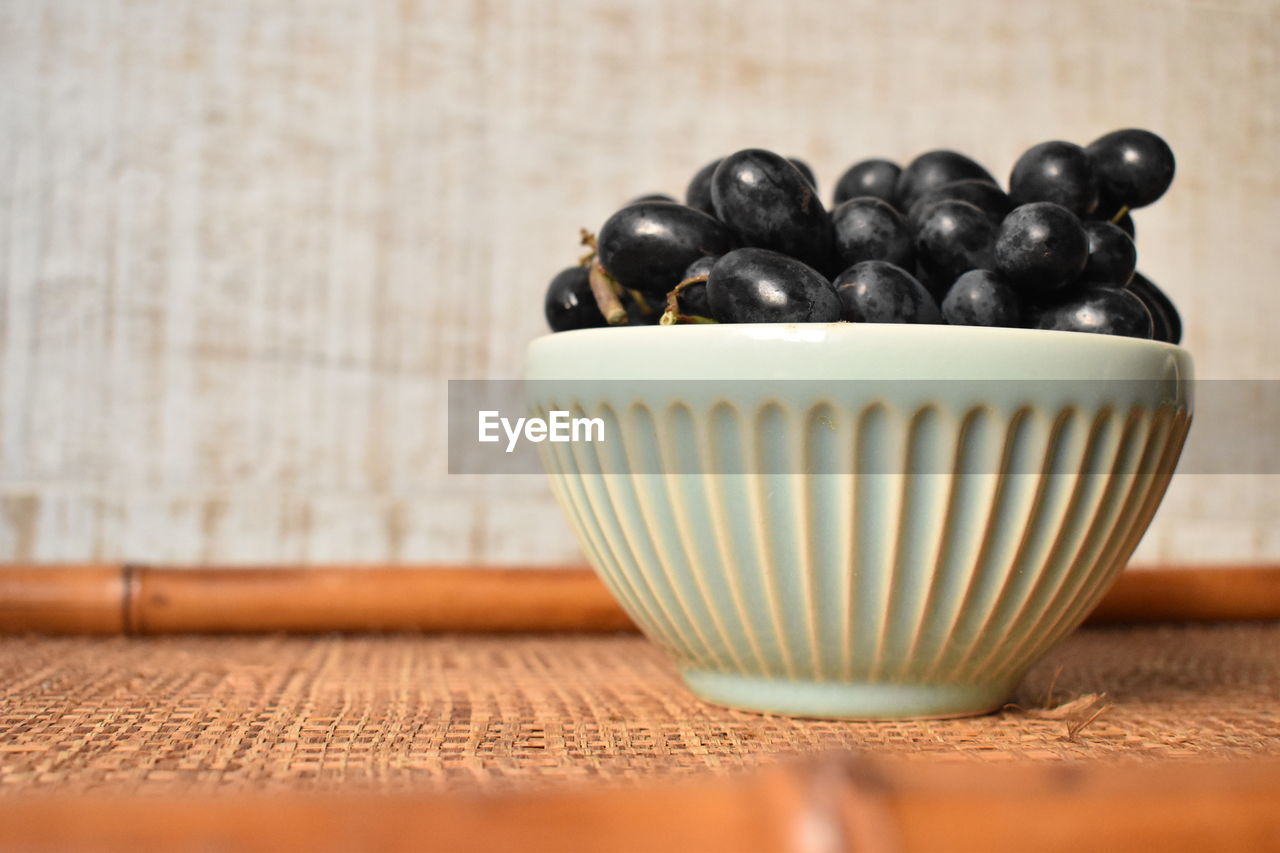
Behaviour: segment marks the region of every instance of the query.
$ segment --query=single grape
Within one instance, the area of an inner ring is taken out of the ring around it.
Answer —
[[[868,260],[881,260],[903,267],[910,267],[914,254],[910,230],[898,212],[889,203],[874,197],[860,197],[844,202],[832,211],[831,218],[834,231],[836,253],[841,265],[847,267]]]
[[[683,314],[707,317],[711,317],[711,311],[707,300],[706,281],[687,286],[680,293],[678,299],[680,308]],[[709,274],[720,256],[705,256],[691,263],[684,273],[684,279],[688,279]]]
[[[1100,193],[1106,204],[1101,211],[1110,217],[1122,206],[1138,208],[1151,204],[1163,195],[1173,181],[1176,165],[1174,155],[1168,144],[1156,134],[1140,129],[1125,129],[1111,132],[1092,142],[1086,149],[1096,174]]]
[[[895,198],[895,189],[898,178],[902,171],[900,166],[893,162],[885,159],[867,159],[854,164],[842,175],[836,185],[834,193],[834,203],[838,205],[852,198],[868,196],[875,197],[892,204]]]
[[[686,189],[685,198],[685,204],[710,216],[716,216],[711,194],[711,179],[722,160],[718,159],[701,168],[692,178]]]
[[[699,258],[691,263],[686,269],[682,280],[709,274],[713,266],[719,259],[720,255],[708,255]]]
[[[1173,303],[1160,288],[1140,273],[1135,272],[1126,288],[1141,300],[1151,313],[1154,323],[1154,339],[1178,345],[1182,338],[1182,323],[1179,313]]]
[[[909,210],[916,200],[931,189],[956,181],[968,179],[980,179],[995,184],[995,180],[985,168],[967,156],[950,150],[934,150],[918,156],[900,173],[895,190],[895,206],[900,210]]]
[[[672,203],[678,203],[676,199],[666,194],[660,193],[651,193],[634,198],[627,204],[632,204],[650,201],[656,201]]]
[[[817,181],[816,176],[812,168],[804,161],[798,158],[792,157],[787,159],[806,179],[816,192],[817,188]]]
[[[689,264],[702,255],[722,254],[732,248],[733,238],[727,228],[715,219],[689,207],[665,202],[641,202],[624,207],[611,216],[600,229],[597,240],[598,257],[602,266],[624,287],[661,297],[678,284]]]
[[[940,304],[953,280],[944,281],[928,269],[917,252],[915,266],[911,271],[913,275],[929,292],[934,298],[936,302]]]
[[[1065,298],[1062,293],[1048,294],[1039,294],[1020,291],[1015,287],[1021,302],[1021,324],[1023,328],[1034,329],[1038,328],[1041,317],[1050,309]]]
[[[718,218],[734,231],[742,245],[781,252],[819,269],[825,269],[830,264],[833,240],[831,223],[813,188],[799,171],[784,158],[774,153],[760,149],[747,149],[725,157],[712,178],[712,196]]]
[[[949,289],[941,307],[942,315],[948,323],[954,325],[1016,327],[1021,326],[1023,311],[1021,301],[1016,290],[995,271],[984,269],[975,269],[967,272],[960,276]]]
[[[942,323],[942,317],[933,298],[921,283],[900,266],[881,260],[870,260],[857,263],[839,275],[834,282],[842,309],[841,318],[851,322],[937,324]]]
[[[1082,271],[1088,258],[1088,242],[1083,228],[1077,217],[1064,207],[1050,202],[1037,202],[1014,208],[1000,227],[995,244],[995,268],[1024,293],[1050,293],[1073,281]]]
[[[601,327],[607,324],[596,303],[589,284],[589,271],[587,267],[576,266],[561,270],[551,281],[544,300],[544,314],[549,327],[555,332],[586,328]]]
[[[924,213],[936,203],[946,200],[961,200],[973,204],[983,211],[992,222],[993,226],[998,227],[1013,207],[1007,194],[996,185],[985,180],[973,179],[965,179],[948,183],[927,191],[913,203],[906,217],[909,226],[913,232],[917,232]]]
[[[1095,212],[1093,216],[1088,217],[1086,221],[1097,222],[1111,222],[1116,225],[1129,236],[1130,239],[1136,242],[1136,235],[1134,221],[1131,215],[1126,211],[1119,219],[1112,222],[1114,215],[1101,215]],[[1100,209],[1104,203],[1100,202]]]
[[[841,303],[832,285],[822,274],[797,260],[773,251],[757,248],[744,248],[727,253],[714,265],[707,283],[707,295],[712,317],[725,323],[806,322],[835,322],[841,318]]]
[[[1009,195],[1014,206],[1044,201],[1061,205],[1080,217],[1090,215],[1098,206],[1098,186],[1090,158],[1084,149],[1070,142],[1050,141],[1038,144],[1029,149],[1018,159],[1011,173]]]
[[[1131,239],[1136,241],[1136,231],[1133,219],[1129,212],[1126,211],[1114,224],[1121,228]]]
[[[1136,234],[1133,217],[1126,211],[1119,219],[1112,222],[1128,235],[1130,239],[1136,241]],[[1114,216],[1114,210],[1113,213],[1108,215],[1100,215],[1096,213],[1094,216],[1089,217],[1089,221],[1107,222],[1111,222]],[[1100,201],[1100,209],[1102,204]]]
[[[1141,300],[1130,291],[1111,287],[1089,287],[1083,291],[1051,306],[1040,317],[1037,328],[1049,330],[1083,332],[1145,338],[1151,338],[1153,334],[1153,318]]]
[[[1137,252],[1133,242],[1121,228],[1108,222],[1089,221],[1082,223],[1088,242],[1088,258],[1080,279],[1086,283],[1119,286],[1125,286],[1132,277],[1136,267]]]
[[[984,212],[975,205],[965,201],[950,199],[933,204],[922,216],[915,240],[916,252],[929,277],[932,292],[936,298],[942,299],[946,291],[961,274],[970,270],[991,268],[996,229]]]
[[[683,314],[710,318],[712,314],[707,295],[707,285],[706,280],[688,285],[678,294],[678,303],[680,310]]]

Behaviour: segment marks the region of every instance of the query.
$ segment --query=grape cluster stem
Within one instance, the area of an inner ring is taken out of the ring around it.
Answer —
[[[586,228],[580,228],[580,241],[581,245],[589,247],[589,251],[579,258],[579,266],[584,267],[590,267],[597,255],[597,243],[595,235]]]
[[[629,324],[627,312],[620,299],[621,287],[596,259],[592,262],[589,275],[589,284],[599,309],[608,324],[612,326]]]
[[[622,289],[619,283],[603,268],[597,257],[598,249],[596,236],[586,228],[580,228],[580,244],[588,247],[589,251],[578,260],[580,266],[589,268],[589,285],[598,308],[609,326],[628,325],[629,318],[620,298]]]

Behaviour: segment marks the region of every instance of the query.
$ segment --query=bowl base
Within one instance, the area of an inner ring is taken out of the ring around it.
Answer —
[[[861,720],[894,720],[972,716],[990,712],[1000,707],[1012,693],[1016,683],[979,684],[975,685],[804,681],[706,670],[682,669],[681,674],[689,688],[702,699],[741,710],[801,717]]]

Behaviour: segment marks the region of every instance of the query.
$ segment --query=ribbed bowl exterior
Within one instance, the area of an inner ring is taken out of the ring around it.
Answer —
[[[979,712],[1001,702],[1029,667],[1083,620],[1133,552],[1164,495],[1190,423],[1189,362],[1179,350],[1174,357],[1128,365],[1139,383],[1047,381],[1031,390],[979,383],[879,383],[851,395],[843,374],[831,382],[725,384],[672,382],[536,383],[532,407],[600,417],[617,442],[544,445],[543,459],[554,492],[590,561],[626,611],[653,640],[672,653],[693,689],[718,701],[770,711],[828,716],[921,716]],[[908,694],[881,693],[870,705],[852,693],[808,701],[804,693],[843,688],[899,687]],[[837,329],[826,348],[873,346]],[[681,454],[714,461],[715,472],[700,471]],[[546,380],[566,375],[531,367],[530,377]],[[786,364],[777,367],[807,381],[814,377]],[[912,376],[931,375],[928,364],[916,364]],[[960,689],[948,700],[927,693]]]

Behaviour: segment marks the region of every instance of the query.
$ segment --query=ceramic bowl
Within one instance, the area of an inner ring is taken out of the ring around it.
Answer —
[[[842,323],[794,325],[713,325],[582,330],[540,337],[528,347],[527,386],[531,408],[601,418],[608,441],[543,444],[539,448],[553,490],[587,557],[618,601],[651,639],[672,654],[688,687],[706,700],[743,709],[802,716],[871,719],[957,716],[986,712],[1004,703],[1028,668],[1084,619],[1131,555],[1163,497],[1190,424],[1191,358],[1179,347],[1145,340],[1038,330]]]

